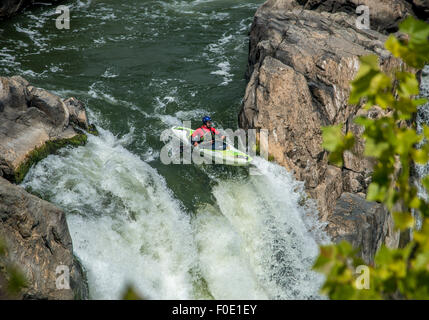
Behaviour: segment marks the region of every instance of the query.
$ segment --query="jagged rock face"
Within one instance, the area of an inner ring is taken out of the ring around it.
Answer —
[[[23,292],[21,297],[27,299],[84,299],[89,296],[81,265],[73,255],[71,239],[68,231],[64,213],[53,205],[27,193],[23,189],[8,182],[2,177],[16,182],[16,173],[22,165],[28,163],[30,155],[34,152],[40,152],[40,148],[49,142],[75,138],[79,133],[75,128],[79,127],[88,131],[88,121],[83,103],[74,98],[63,100],[59,97],[45,90],[33,87],[22,77],[17,76],[8,78],[0,76],[0,239],[5,240],[9,250],[6,259],[0,260],[0,271],[3,265],[11,263],[18,266],[24,273],[28,281],[28,286]],[[58,289],[56,285],[58,266],[66,266],[70,272],[70,289]],[[0,282],[5,278],[0,275]]]
[[[70,121],[71,122],[76,124],[87,131],[89,129],[88,125],[88,121],[85,108],[83,103],[75,98],[73,97],[72,97],[65,100],[64,101],[65,106],[66,106],[69,113]]]
[[[353,18],[342,12],[338,13],[317,12],[299,9],[288,11],[274,9],[269,11],[266,4],[257,12],[250,34],[249,69],[250,78],[239,117],[240,126],[244,128],[263,128],[269,130],[270,152],[277,162],[294,171],[297,179],[305,181],[307,190],[318,202],[321,216],[324,221],[333,210],[336,202],[342,192],[365,192],[372,165],[362,155],[363,143],[358,142],[355,150],[357,154],[349,153],[345,155],[345,166],[341,169],[328,165],[327,154],[322,147],[321,127],[334,124],[344,124],[344,130],[360,133],[361,129],[353,123],[353,118],[365,112],[357,106],[348,105],[350,82],[357,73],[359,65],[359,56],[376,53],[380,56],[383,70],[392,70],[400,65],[400,61],[392,57],[384,48],[385,36],[377,32],[356,29]],[[370,112],[376,114],[376,109]]]
[[[74,138],[78,133],[73,127],[80,127],[87,130],[88,126],[85,110],[82,103],[72,97],[64,101],[59,97],[45,90],[33,87],[21,76],[8,77],[0,77],[0,176],[4,176],[11,180],[17,170],[28,158],[32,151],[42,146],[48,141]]]
[[[68,109],[63,102],[59,97],[45,90],[29,86],[28,85],[27,89],[31,97],[30,104],[31,107],[35,107],[45,113],[52,122],[54,126],[61,128],[67,127],[69,123],[69,113]]]
[[[6,256],[0,258],[0,264],[12,263],[25,275],[28,285],[21,294],[23,299],[87,299],[88,291],[83,270],[73,254],[72,243],[64,213],[57,207],[28,193],[22,188],[11,183],[0,177],[0,236],[8,248]],[[70,289],[64,289],[65,282],[57,278],[63,273],[61,267],[69,269]],[[56,287],[58,282],[60,286]]]
[[[413,5],[403,0],[328,0],[310,0],[306,1],[308,9],[314,9],[318,11],[335,12],[345,12],[352,15],[355,15],[357,6],[364,5],[369,7],[370,20],[371,24],[371,29],[383,32],[396,32],[398,29],[398,24],[409,14],[415,15],[411,6]]]
[[[13,15],[19,11],[31,5],[38,4],[42,2],[45,4],[49,3],[50,4],[58,3],[62,0],[46,0],[42,1],[30,0],[1,0],[0,7],[0,19],[9,17]]]
[[[408,0],[413,6],[414,11],[416,14],[418,18],[428,21],[429,19],[429,0]]]
[[[303,8],[320,12],[328,12],[330,13],[343,12],[356,17],[356,8],[362,5],[369,6],[370,22],[371,29],[385,33],[396,32],[398,29],[398,24],[405,19],[407,15],[414,15],[421,19],[425,20],[429,19],[429,0],[341,0],[268,0],[261,9],[266,8],[269,10],[274,9],[289,10],[296,8]]]
[[[334,212],[328,219],[327,230],[331,235],[333,241],[338,242],[342,240],[349,241],[355,248],[360,247],[360,255],[366,263],[372,263],[376,252],[384,242],[388,247],[397,247],[399,243],[399,234],[393,231],[393,220],[390,214],[381,204],[374,202],[368,202],[360,196],[350,193],[343,193],[337,202]]]
[[[355,76],[359,67],[359,56],[375,54],[380,57],[381,68],[388,73],[404,67],[399,60],[393,57],[384,49],[385,35],[373,30],[358,30],[355,23],[356,15],[349,15],[345,9],[341,10],[328,6],[331,1],[313,1],[306,6],[313,7],[316,11],[308,10],[300,5],[307,1],[282,0],[269,0],[258,9],[251,27],[247,76],[249,80],[239,117],[239,125],[243,128],[269,129],[269,151],[277,162],[295,173],[296,178],[305,182],[306,188],[311,197],[317,200],[320,216],[323,221],[331,221],[332,227],[329,231],[333,235],[337,201],[344,193],[353,193],[364,199],[371,177],[372,163],[363,156],[364,142],[359,138],[353,151],[345,153],[343,169],[328,164],[328,154],[322,148],[321,127],[329,125],[342,124],[344,132],[351,131],[359,136],[363,129],[353,122],[355,117],[365,114],[373,118],[383,115],[383,110],[375,107],[369,111],[363,110],[358,106],[349,105],[350,82]],[[370,7],[385,8],[387,1],[366,1]],[[359,226],[350,224],[350,233],[358,232]],[[358,210],[370,210],[365,206],[359,206]],[[408,10],[409,6],[403,2],[404,11]],[[363,214],[372,214],[368,211],[362,211]],[[367,223],[377,223],[377,219]],[[376,224],[371,228],[380,228]],[[392,10],[396,7],[392,4]]]

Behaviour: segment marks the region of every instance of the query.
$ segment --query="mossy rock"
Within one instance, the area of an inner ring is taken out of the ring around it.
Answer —
[[[81,146],[86,144],[87,140],[87,135],[83,133],[80,133],[71,138],[67,138],[48,141],[42,146],[35,149],[31,151],[25,162],[20,165],[15,172],[12,178],[12,182],[17,183],[21,183],[31,166],[37,163],[49,155],[54,153],[61,148],[67,146]]]

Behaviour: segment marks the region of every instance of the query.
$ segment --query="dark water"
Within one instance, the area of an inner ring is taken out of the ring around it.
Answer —
[[[317,245],[307,231],[308,224],[315,224],[316,210],[299,207],[303,187],[282,168],[258,158],[256,165],[264,174],[250,177],[246,169],[221,166],[203,168],[192,165],[163,165],[158,156],[164,144],[160,139],[161,131],[190,119],[196,128],[203,115],[210,114],[217,128],[237,129],[237,117],[246,84],[244,79],[248,48],[248,31],[256,9],[263,1],[204,0],[187,1],[91,1],[65,1],[71,9],[70,30],[55,29],[55,7],[37,7],[0,24],[0,73],[7,76],[22,75],[34,85],[56,93],[64,98],[74,96],[86,102],[90,119],[100,126],[101,137],[90,137],[87,146],[61,152],[44,160],[31,170],[24,183],[66,211],[76,253],[87,268],[92,298],[118,298],[125,282],[130,281],[148,298],[215,298],[220,299],[263,298],[317,298],[321,279],[309,270],[317,251]]]
[[[69,1],[64,3],[71,7],[70,30],[57,30],[54,22],[58,15],[53,8],[43,8],[34,9],[3,24],[0,41],[3,48],[0,52],[2,75],[23,74],[32,84],[56,92],[65,97],[73,95],[85,101],[94,113],[100,114],[103,122],[116,135],[124,135],[133,127],[135,139],[128,149],[147,160],[164,145],[159,138],[161,131],[185,120],[191,120],[198,126],[203,115],[210,114],[218,127],[236,129],[237,125],[237,116],[245,86],[244,74],[246,65],[248,44],[247,35],[255,10],[262,1]],[[157,159],[152,164],[164,175],[173,191],[191,208],[194,204],[180,188],[184,182],[192,189],[187,191],[195,194],[195,189],[208,188],[208,181],[193,188],[197,173],[161,166]],[[184,178],[177,182],[177,173]]]

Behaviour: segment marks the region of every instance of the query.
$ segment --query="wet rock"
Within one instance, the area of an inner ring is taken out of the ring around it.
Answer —
[[[239,125],[244,128],[261,128],[269,130],[270,152],[278,163],[293,171],[298,180],[305,181],[308,192],[317,199],[321,216],[325,218],[334,210],[336,200],[344,192],[358,188],[355,181],[343,183],[341,173],[334,175],[328,173],[327,155],[321,146],[322,141],[321,127],[334,124],[343,124],[344,130],[358,133],[362,129],[353,123],[354,118],[362,113],[357,106],[349,105],[350,81],[354,78],[359,66],[358,58],[363,55],[379,54],[383,70],[392,70],[401,66],[400,61],[392,57],[384,48],[385,36],[375,31],[356,29],[354,17],[342,12],[332,13],[303,10],[296,1],[268,1],[257,11],[250,33],[250,41],[248,74],[250,78],[246,90],[242,109],[239,115]],[[356,181],[365,180],[370,173],[371,165],[362,155],[364,145],[358,141],[353,152],[345,155],[345,169],[351,170],[361,175]]]
[[[30,105],[39,109],[46,114],[53,124],[61,130],[69,125],[69,112],[63,101],[57,96],[43,89],[32,87],[34,86],[28,86],[27,89],[31,98]]]
[[[28,94],[25,88],[28,86],[28,82],[24,78],[17,76],[9,78],[0,77],[0,99],[1,105],[0,112],[4,111],[6,106],[10,108],[15,112],[24,111],[28,108],[27,103]]]
[[[74,128],[79,126],[83,129],[88,129],[87,117],[82,103],[73,98],[66,100],[67,104],[59,97],[45,90],[33,87],[22,77],[0,77],[0,103],[2,107],[0,113],[0,170],[3,176],[11,181],[18,182],[25,174],[31,164],[32,157],[40,158],[42,150],[48,142],[63,141],[68,140],[73,143],[75,139],[83,134]],[[71,116],[69,110],[73,111]]]
[[[382,244],[386,244],[389,247],[394,248],[398,247],[399,241],[399,232],[394,230],[392,217],[382,204],[374,202],[368,202],[360,196],[352,193],[343,193],[337,202],[334,212],[329,216],[328,221],[327,230],[331,236],[333,241],[338,242],[342,240],[347,240],[356,248],[360,249],[360,255],[367,263],[371,263],[375,254]]]
[[[7,246],[7,255],[0,257],[0,265],[12,264],[18,268],[27,280],[27,286],[23,289],[20,298],[29,299],[88,299],[88,290],[84,272],[79,262],[73,255],[72,243],[64,213],[57,207],[28,193],[22,188],[11,183],[0,177],[0,236]],[[61,274],[60,270],[69,270],[69,288],[65,287],[66,282],[58,280],[59,286],[57,286],[57,280]]]
[[[403,68],[401,61],[391,56],[384,46],[386,33],[396,28],[399,21],[409,14],[416,14],[408,1],[369,1],[268,0],[256,11],[250,34],[247,76],[248,80],[238,124],[243,128],[269,129],[269,152],[277,162],[293,172],[298,180],[304,181],[308,194],[317,201],[321,221],[331,221],[330,233],[335,229],[334,224],[340,220],[331,220],[340,197],[346,192],[365,196],[371,177],[373,163],[363,155],[364,141],[359,137],[363,129],[353,122],[356,117],[364,115],[375,118],[385,115],[385,110],[375,107],[368,111],[349,104],[350,82],[355,76],[359,67],[359,56],[374,54],[379,55],[382,71],[389,72]],[[322,141],[321,128],[326,125],[343,125],[343,132],[352,132],[358,136],[354,149],[344,154],[344,167],[338,168],[328,165],[328,155],[321,146]],[[370,6],[372,29],[363,30],[356,27],[356,7],[359,3]],[[363,209],[363,205],[355,200],[356,205]],[[383,243],[385,234],[379,234]],[[379,223],[373,219],[367,223]],[[376,252],[368,249],[369,254]],[[379,228],[372,224],[371,228]]]
[[[87,130],[89,129],[88,125],[88,121],[85,108],[83,103],[75,98],[73,97],[72,97],[65,100],[64,103],[68,110],[69,114],[69,121],[74,124],[78,126]]]

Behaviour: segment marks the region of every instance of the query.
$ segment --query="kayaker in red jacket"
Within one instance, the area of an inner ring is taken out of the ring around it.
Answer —
[[[203,121],[203,125],[199,128],[194,131],[191,137],[193,145],[196,147],[202,142],[207,142],[211,141],[214,147],[215,140],[215,136],[217,136],[221,135],[221,137],[222,141],[226,137],[220,134],[220,132],[212,126],[212,124],[211,117],[207,116],[206,116],[201,120]],[[208,140],[207,137],[211,137]]]

